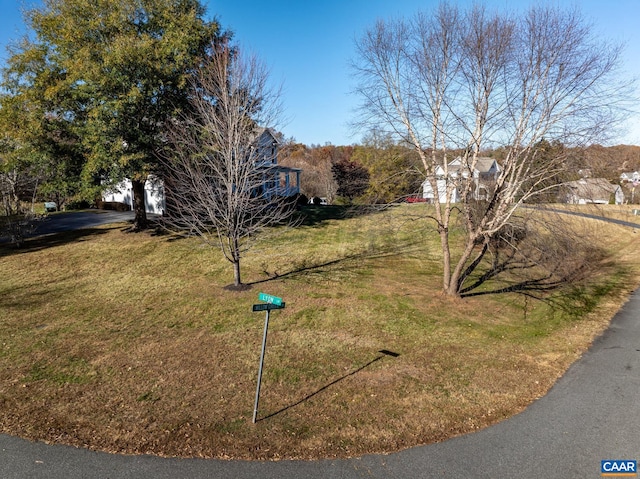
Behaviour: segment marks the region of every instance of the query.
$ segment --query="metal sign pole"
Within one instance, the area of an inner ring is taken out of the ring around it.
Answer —
[[[253,419],[252,421],[255,425],[257,416],[262,375],[265,352],[266,346],[268,327],[270,315],[270,310],[266,309],[266,314],[264,330],[262,346],[258,375],[256,394],[254,406]]]

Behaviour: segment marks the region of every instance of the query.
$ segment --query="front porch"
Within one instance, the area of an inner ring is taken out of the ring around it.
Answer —
[[[262,188],[262,197],[269,201],[274,198],[281,197],[291,197],[300,193],[300,179],[301,169],[279,166],[267,168],[263,173]]]

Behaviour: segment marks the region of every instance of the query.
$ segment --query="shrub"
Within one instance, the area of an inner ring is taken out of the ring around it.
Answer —
[[[131,211],[131,206],[121,202],[107,202],[99,200],[97,202],[97,206],[99,209],[119,211],[123,212],[126,211]]]
[[[87,209],[91,207],[90,203],[88,201],[84,200],[75,200],[67,203],[64,207],[65,211]]]

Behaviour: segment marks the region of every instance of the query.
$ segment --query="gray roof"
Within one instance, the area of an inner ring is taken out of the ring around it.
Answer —
[[[601,178],[586,178],[579,180],[565,183],[564,186],[570,190],[571,194],[578,198],[594,201],[609,201],[610,196],[620,187],[611,183],[607,179]]]
[[[476,168],[480,173],[484,173],[489,172],[495,162],[497,166],[497,163],[495,159],[491,158],[481,157],[483,158],[477,158],[476,167]]]
[[[495,159],[487,157],[479,157],[476,159],[475,170],[481,173],[488,173],[491,169],[495,162],[497,167],[497,171],[500,171],[500,168]],[[462,167],[462,161],[461,157],[458,157],[451,162],[450,162],[448,166],[450,171],[459,171]]]

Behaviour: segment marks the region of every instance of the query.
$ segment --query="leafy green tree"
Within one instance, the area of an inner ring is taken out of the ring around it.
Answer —
[[[369,173],[366,168],[353,160],[343,159],[332,165],[332,171],[336,182],[338,186],[337,190],[337,194],[347,199],[349,203],[353,202],[354,198],[361,196],[367,189],[369,185]]]
[[[59,206],[79,192],[80,184],[80,175],[83,160],[80,141],[68,116],[63,115],[62,111],[68,106],[69,97],[55,86],[61,76],[59,70],[47,64],[46,55],[42,48],[22,49],[10,58],[4,73],[0,98],[0,128],[4,135],[2,153],[5,164],[15,166],[23,174],[35,174],[39,191],[45,198],[54,199]]]
[[[370,203],[391,203],[415,194],[419,191],[424,175],[420,173],[418,156],[411,150],[396,143],[388,136],[381,136],[373,133],[362,140],[364,145],[355,147],[352,159],[367,168],[370,176],[369,186],[364,194]]]
[[[88,196],[98,194],[101,185],[118,182],[126,176],[132,179],[135,208],[135,230],[148,226],[144,204],[144,183],[148,175],[156,170],[158,162],[156,154],[162,143],[162,134],[168,122],[188,105],[187,79],[209,48],[221,35],[218,22],[205,20],[204,6],[197,0],[45,0],[43,6],[26,12],[26,21],[34,33],[34,40],[24,40],[15,50],[10,59],[4,82],[11,94],[27,104],[30,111],[38,111],[42,117],[66,126],[60,131],[71,132],[79,141],[76,151],[82,151],[81,176]],[[59,149],[66,143],[63,137],[54,142]]]

